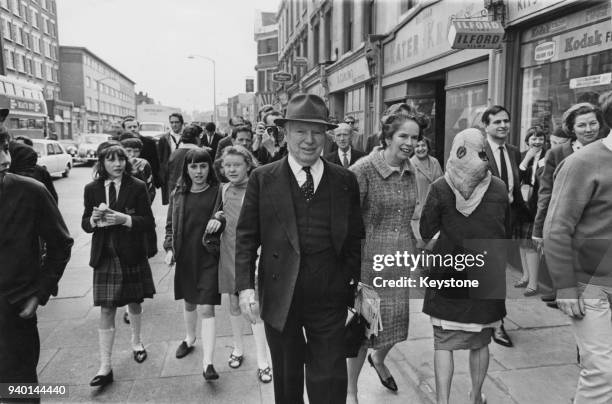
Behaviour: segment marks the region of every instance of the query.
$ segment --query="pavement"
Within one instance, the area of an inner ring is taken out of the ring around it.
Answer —
[[[263,384],[257,380],[253,338],[245,321],[245,361],[238,370],[230,369],[227,362],[231,349],[231,329],[225,299],[217,311],[217,337],[214,364],[221,378],[214,382],[205,382],[202,376],[202,352],[199,338],[194,352],[181,360],[175,359],[175,350],[184,337],[182,302],[173,300],[173,272],[164,264],[161,252],[150,261],[157,290],[155,298],[144,302],[142,334],[149,358],[141,365],[132,360],[130,344],[130,328],[117,315],[116,326],[117,331],[112,359],[115,382],[101,391],[87,385],[99,367],[98,336],[99,309],[93,307],[92,288],[93,271],[88,265],[91,237],[80,230],[83,181],[75,192],[74,172],[81,183],[84,177],[75,168],[70,180],[56,181],[62,211],[75,240],[72,258],[59,285],[59,294],[38,310],[41,350],[38,370],[40,383],[59,383],[68,385],[68,397],[57,399],[49,398],[42,401],[80,402],[163,403],[274,403],[272,384]],[[537,404],[570,403],[580,371],[576,361],[576,347],[567,318],[558,311],[547,307],[536,297],[524,298],[521,290],[511,287],[520,276],[517,271],[509,270],[506,328],[515,344],[515,348],[505,348],[492,342],[489,371],[483,389],[489,403]],[[409,340],[393,347],[387,359],[387,364],[399,387],[399,393],[393,393],[382,387],[373,369],[366,362],[359,380],[359,399],[361,404],[380,403],[404,403],[415,404],[435,402],[432,329],[427,316],[421,313],[422,300],[411,300],[411,311]],[[451,403],[466,403],[470,386],[466,351],[455,353],[455,371],[451,396]],[[157,200],[153,205],[160,246],[167,211]]]

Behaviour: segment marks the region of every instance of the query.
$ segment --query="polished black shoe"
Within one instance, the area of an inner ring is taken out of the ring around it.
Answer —
[[[143,346],[141,350],[133,351],[133,355],[134,359],[137,363],[142,363],[146,360],[148,355],[147,354],[147,353]]]
[[[508,347],[513,347],[513,344],[504,327],[503,324],[494,330],[493,336],[493,340],[497,343],[503,346]]]
[[[556,299],[556,295],[554,294],[547,294],[541,296],[541,300],[544,302],[554,302]]]
[[[123,320],[125,324],[130,324],[129,316],[127,311],[126,311],[123,316]]]
[[[176,351],[176,358],[180,359],[184,357],[190,353],[194,350],[194,346],[190,346],[184,341],[182,341]]]
[[[212,364],[210,365],[208,365],[203,373],[203,376],[207,381],[212,380],[217,380],[219,377],[218,373],[215,370]]]
[[[90,386],[95,387],[103,387],[113,382],[113,374],[112,370],[106,375],[96,375],[90,382]]]
[[[369,353],[367,358],[369,363],[374,369],[377,374],[382,385],[388,389],[392,391],[397,392],[398,388],[393,376],[390,375],[387,379],[383,379],[375,366],[370,354]]]
[[[558,305],[556,301],[549,301],[551,302],[547,302],[546,305],[547,306],[554,309],[559,309]]]

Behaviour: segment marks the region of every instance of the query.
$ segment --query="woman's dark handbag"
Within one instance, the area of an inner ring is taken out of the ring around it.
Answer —
[[[360,348],[365,340],[365,331],[367,323],[363,317],[352,308],[348,308],[350,318],[348,320],[345,326],[345,333],[344,337],[345,341],[345,356],[351,358],[357,356]]]
[[[213,256],[218,260],[220,256],[220,231],[210,234],[205,234],[203,241],[203,245],[207,252]]]

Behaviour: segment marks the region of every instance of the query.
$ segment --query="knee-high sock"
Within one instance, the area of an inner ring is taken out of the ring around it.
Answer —
[[[239,356],[243,354],[243,330],[244,320],[241,315],[233,316],[235,315],[230,314],[230,319],[233,336],[233,347],[234,345],[233,354]]]
[[[131,340],[132,344],[132,349],[136,351],[141,350],[141,328],[142,314],[138,314],[130,313],[130,324],[132,331],[132,336]]]
[[[215,317],[209,318],[203,318],[201,331],[203,351],[203,365],[204,369],[212,363],[214,352],[216,331],[215,322]]]
[[[267,343],[264,326],[263,322],[260,321],[256,323],[251,325],[252,330],[255,342],[258,366],[261,369],[265,369],[268,365],[267,351],[266,348]]]
[[[196,338],[197,316],[197,310],[189,311],[188,312],[185,308],[183,312],[186,330],[186,335],[185,342],[190,346],[195,345]]]
[[[108,329],[98,329],[99,338],[100,364],[100,368],[97,374],[100,375],[104,375],[108,374],[111,370],[111,361],[112,349],[114,340],[115,332],[115,328]]]

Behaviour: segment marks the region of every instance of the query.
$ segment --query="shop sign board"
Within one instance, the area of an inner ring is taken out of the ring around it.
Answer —
[[[500,22],[496,21],[452,21],[449,31],[448,39],[452,49],[495,49],[500,47],[504,34],[504,29]]]
[[[526,17],[530,17],[538,15],[549,10],[560,6],[578,2],[584,0],[512,0],[507,2],[508,21],[508,25],[518,22]]]
[[[295,57],[293,60],[294,67],[295,66],[307,66],[308,61],[307,58],[303,57]]]
[[[370,78],[370,74],[365,57],[361,57],[349,65],[342,68],[328,75],[328,84],[330,92],[334,92],[354,85],[355,84],[362,82]]]
[[[383,45],[384,59],[384,70],[386,75],[394,73],[443,55],[453,51],[448,41],[448,35],[452,20],[469,17],[477,14],[482,10],[483,4],[482,0],[458,0],[454,1],[444,1],[435,3],[423,9],[413,18],[398,30],[392,40]]]
[[[569,89],[575,89],[603,85],[607,85],[612,83],[612,73],[605,73],[602,74],[571,79],[569,85]]]
[[[540,44],[535,47],[534,54],[534,60],[538,62],[549,60],[555,56],[556,47],[556,43],[552,41],[548,41],[550,42],[545,42]]]
[[[293,75],[288,72],[280,71],[272,74],[272,80],[278,82],[287,82],[292,81]]]

